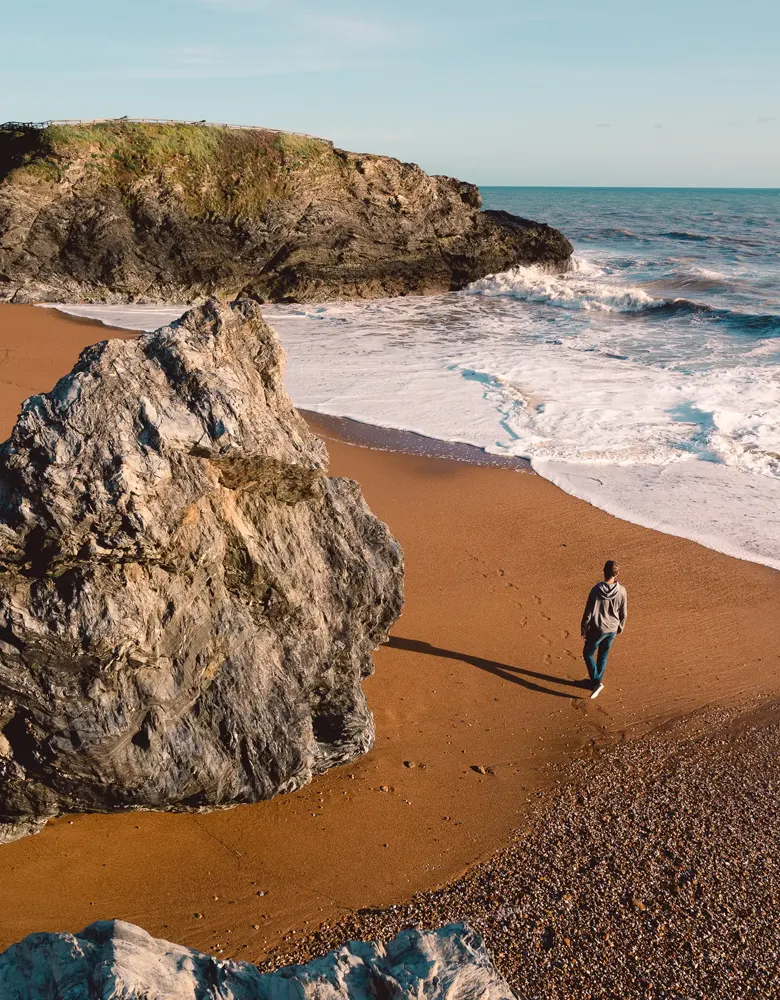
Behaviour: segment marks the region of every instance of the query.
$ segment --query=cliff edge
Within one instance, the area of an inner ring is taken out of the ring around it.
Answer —
[[[481,277],[522,263],[566,267],[573,248],[557,229],[503,212],[482,211],[478,187],[451,178],[427,175],[420,167],[387,157],[346,152],[324,140],[265,130],[198,125],[107,122],[67,126],[0,125],[0,301],[191,301],[210,296],[231,297],[245,291],[264,301],[311,301],[429,293],[457,289]]]

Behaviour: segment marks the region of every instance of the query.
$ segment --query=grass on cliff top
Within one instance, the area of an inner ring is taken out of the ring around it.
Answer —
[[[257,212],[267,201],[283,199],[291,194],[297,174],[328,173],[335,168],[333,147],[328,142],[287,133],[274,133],[261,130],[239,130],[208,126],[177,124],[113,123],[51,127],[41,130],[0,130],[0,178],[18,182],[30,178],[58,184],[73,166],[83,166],[86,177],[93,186],[116,188],[125,200],[131,200],[143,189],[180,200],[192,214],[236,217]]]

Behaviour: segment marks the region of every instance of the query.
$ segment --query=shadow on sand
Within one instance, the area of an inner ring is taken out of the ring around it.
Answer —
[[[391,648],[457,660],[473,666],[534,691],[568,699],[577,696],[572,693],[560,692],[538,684],[528,678],[582,689],[586,687],[590,688],[590,682],[586,680],[574,681],[568,678],[555,676],[524,669],[495,661],[438,647],[422,641],[395,636],[391,636],[387,644]]]

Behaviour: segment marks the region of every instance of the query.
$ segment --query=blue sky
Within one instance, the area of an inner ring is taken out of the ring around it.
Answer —
[[[349,149],[385,153],[482,184],[780,186],[780,4],[777,0],[616,2],[612,0],[483,0],[376,0],[320,2],[297,0],[28,0],[8,5],[2,16],[3,45],[0,66],[0,121],[109,116],[167,117],[265,125],[322,135]]]

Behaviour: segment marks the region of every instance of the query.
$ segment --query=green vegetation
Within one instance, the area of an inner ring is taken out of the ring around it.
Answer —
[[[27,177],[56,184],[71,165],[81,165],[94,186],[117,189],[124,200],[133,201],[144,188],[177,200],[192,214],[235,218],[260,211],[268,201],[288,198],[302,173],[308,178],[337,169],[333,147],[327,142],[287,133],[274,133],[262,130],[240,130],[198,125],[114,122],[83,125],[54,126],[44,129],[0,129],[0,178],[22,183]]]

